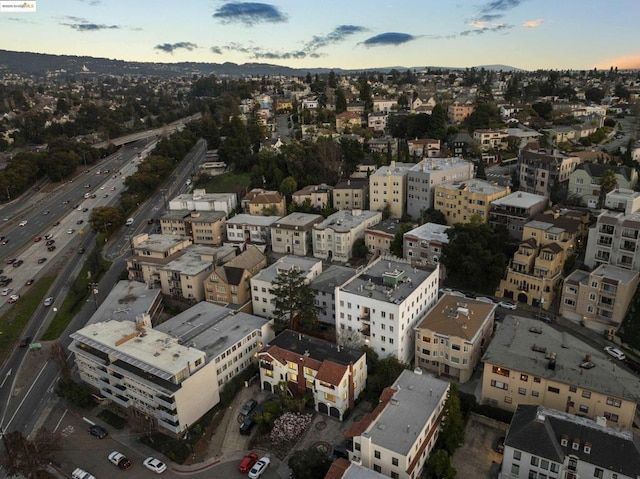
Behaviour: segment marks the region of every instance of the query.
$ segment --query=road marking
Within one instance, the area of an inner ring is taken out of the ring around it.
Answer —
[[[8,428],[22,406],[26,399],[29,395],[36,384],[39,378],[43,372],[44,370],[48,365],[48,363],[43,365],[41,369],[25,395],[19,404],[13,415],[11,417],[7,423],[5,427]]]
[[[9,369],[9,370],[6,374],[1,384],[0,383],[0,388],[2,388],[7,380],[10,376],[12,372],[12,369]]]
[[[67,437],[74,433],[75,432],[75,428],[71,425],[69,425],[62,430],[61,433],[62,436]]]
[[[67,412],[67,409],[65,409],[61,417],[55,427],[53,431],[55,433],[59,426],[65,416]],[[73,426],[69,426],[63,430],[63,436],[65,431],[69,428],[72,428],[73,430]]]

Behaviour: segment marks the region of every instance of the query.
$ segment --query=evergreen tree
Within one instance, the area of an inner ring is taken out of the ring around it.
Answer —
[[[613,170],[607,169],[604,173],[600,179],[600,189],[598,201],[597,208],[602,208],[604,205],[606,199],[606,195],[613,190],[618,187],[617,179]]]
[[[458,388],[456,383],[451,383],[448,396],[445,405],[445,414],[439,437],[442,441],[444,449],[452,456],[455,451],[462,443],[464,439],[464,422],[461,411],[458,393]]]
[[[313,329],[317,319],[317,314],[315,304],[315,295],[314,291],[307,282],[305,275],[306,271],[301,271],[297,269],[291,269],[287,271],[280,272],[272,282],[272,293],[275,299],[274,320],[274,329],[276,334],[288,328],[294,330],[294,321],[297,317],[300,325],[306,329]]]
[[[338,114],[343,112],[346,111],[347,107],[347,103],[346,98],[344,92],[340,87],[336,91],[336,113]]]

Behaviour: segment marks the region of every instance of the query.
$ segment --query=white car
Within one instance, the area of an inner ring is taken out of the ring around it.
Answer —
[[[143,461],[143,465],[150,470],[158,474],[163,473],[168,467],[161,461],[153,457],[148,457]]]
[[[4,288],[1,293],[2,296],[6,296],[14,289],[12,288]]]
[[[623,361],[627,358],[626,357],[625,353],[620,350],[619,349],[608,346],[607,345],[604,349],[608,354],[617,359]]]
[[[270,459],[265,456],[258,460],[248,473],[248,477],[251,479],[258,479],[264,472],[270,464]]]
[[[12,294],[7,301],[9,303],[15,303],[20,297],[20,295],[18,294]]]
[[[506,301],[500,301],[498,304],[500,307],[511,310],[516,310],[517,306],[515,303],[513,303]]]
[[[23,227],[26,226],[27,222],[27,220],[23,220],[19,223],[19,227]]]
[[[47,307],[52,305],[54,301],[54,299],[53,297],[49,297],[44,300],[44,306]]]

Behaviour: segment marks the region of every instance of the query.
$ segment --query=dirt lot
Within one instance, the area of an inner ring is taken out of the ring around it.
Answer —
[[[502,460],[502,455],[495,451],[498,439],[503,436],[508,428],[508,424],[499,422],[492,419],[477,415],[472,413],[466,428],[464,445],[455,452],[453,459],[453,466],[457,471],[456,476],[462,478],[493,479],[497,478]]]

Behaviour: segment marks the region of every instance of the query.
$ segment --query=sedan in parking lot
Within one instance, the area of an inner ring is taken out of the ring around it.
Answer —
[[[536,319],[542,321],[546,323],[552,323],[553,321],[552,317],[548,314],[544,313],[537,313],[535,314],[534,315],[534,319]]]
[[[102,439],[107,436],[108,432],[106,429],[98,425],[93,425],[89,427],[88,432],[93,436],[97,437],[98,439]],[[47,298],[50,299],[54,299],[52,298]]]
[[[244,474],[248,473],[257,461],[259,457],[254,453],[250,453],[243,458],[238,468],[239,472]]]
[[[110,455],[109,453],[108,460],[119,468],[123,470],[128,469],[132,465],[130,460],[123,454],[114,450]]]
[[[270,459],[265,456],[260,459],[252,468],[248,474],[249,479],[258,479],[266,470],[270,463]]]
[[[160,460],[153,457],[148,457],[143,461],[143,465],[148,469],[158,474],[164,472],[168,467]]]
[[[506,301],[500,301],[498,304],[500,307],[511,310],[516,310],[517,306],[515,303],[513,303]]]

